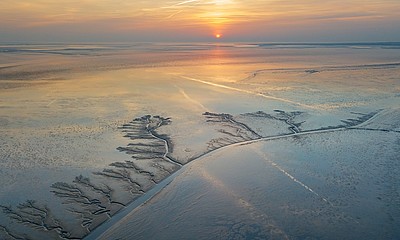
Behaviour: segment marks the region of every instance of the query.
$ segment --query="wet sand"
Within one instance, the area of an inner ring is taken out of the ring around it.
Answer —
[[[400,127],[399,120],[399,83],[400,61],[397,50],[374,46],[369,49],[354,49],[349,46],[303,48],[245,47],[205,45],[143,45],[99,48],[58,48],[42,46],[40,50],[23,47],[4,54],[1,70],[0,120],[2,137],[0,177],[5,184],[0,190],[2,213],[0,217],[0,237],[8,239],[73,239],[85,237],[92,239],[102,234],[104,239],[122,238],[165,239],[180,237],[243,239],[266,238],[288,239],[315,238],[395,238],[400,235],[395,226],[399,223],[397,162]],[[52,63],[45,72],[47,60]]]
[[[290,137],[280,140],[232,147],[194,162],[160,193],[117,223],[99,239],[169,239],[177,237],[184,239],[264,239],[300,239],[304,237],[312,239],[395,239],[399,233],[397,225],[399,211],[395,208],[396,191],[387,187],[397,184],[398,178],[394,172],[386,173],[387,166],[398,166],[394,143],[384,147],[385,154],[380,153],[382,146],[370,147],[367,151],[359,145],[366,135],[385,139],[390,142],[396,141],[396,135],[385,136],[381,133],[369,134],[351,131],[312,135],[298,139]],[[354,141],[337,142],[333,139],[345,139],[350,136],[359,142],[354,146],[347,146]],[[384,164],[376,164],[376,155],[386,159]],[[282,154],[283,150],[290,148],[290,152]],[[313,163],[309,163],[310,156],[314,157]],[[300,141],[310,141],[306,145]],[[319,151],[328,149],[323,154]],[[268,149],[274,149],[271,154]],[[351,161],[346,161],[351,155]],[[336,153],[343,150],[342,154]]]

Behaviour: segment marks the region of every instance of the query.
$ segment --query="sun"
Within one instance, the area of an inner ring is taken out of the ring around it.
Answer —
[[[222,36],[222,34],[215,34],[216,39],[217,38],[221,38]]]

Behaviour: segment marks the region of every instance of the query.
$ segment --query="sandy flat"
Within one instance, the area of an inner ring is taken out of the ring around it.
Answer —
[[[207,45],[200,48],[152,50],[133,47],[116,51],[109,45],[106,52],[96,52],[96,48],[85,49],[75,55],[64,55],[61,46],[58,54],[34,49],[18,54],[2,53],[5,68],[0,68],[0,133],[0,179],[4,183],[0,190],[0,239],[41,239],[92,238],[104,233],[103,239],[121,238],[158,239],[184,238],[263,239],[310,239],[398,238],[399,211],[396,207],[399,202],[397,157],[399,153],[399,76],[400,67],[397,50],[379,49],[318,48],[312,49],[265,49],[261,46],[236,48]]]

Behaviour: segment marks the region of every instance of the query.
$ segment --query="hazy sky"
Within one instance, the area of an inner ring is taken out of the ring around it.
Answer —
[[[326,42],[349,41],[400,41],[400,0],[180,0],[19,0],[0,0],[0,42],[18,41],[22,42],[39,41],[77,42],[88,41],[118,41],[122,42],[139,41],[161,42],[166,41],[216,41],[215,35],[220,33],[223,37],[217,41],[260,41],[309,42],[322,41]]]

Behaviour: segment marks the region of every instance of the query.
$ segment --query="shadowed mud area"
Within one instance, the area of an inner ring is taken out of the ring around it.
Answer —
[[[355,50],[350,45],[304,47],[300,45],[278,46],[260,44],[256,46],[199,44],[165,45],[159,44],[105,45],[9,45],[0,47],[0,181],[0,239],[171,239],[182,238],[211,239],[397,239],[400,235],[396,226],[400,224],[399,204],[400,104],[400,65],[399,50],[377,45]]]

